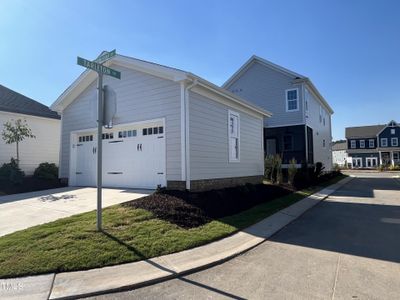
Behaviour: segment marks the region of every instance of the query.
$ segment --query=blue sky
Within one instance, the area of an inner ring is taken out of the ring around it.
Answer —
[[[235,1],[209,0],[195,1],[152,1],[54,0],[42,1],[0,0],[0,83],[32,98],[50,105],[81,72],[82,68],[76,65],[76,55],[93,60],[102,50],[117,49],[118,53],[156,62],[190,71],[220,85],[253,54],[258,55],[310,78],[335,111],[333,118],[333,139],[344,138],[344,127],[351,126],[386,123],[392,119],[400,121],[400,50],[400,1],[337,0],[333,1]]]

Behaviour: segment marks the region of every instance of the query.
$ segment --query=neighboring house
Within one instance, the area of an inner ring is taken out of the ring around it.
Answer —
[[[380,165],[396,165],[400,164],[400,126],[395,121],[391,121],[386,125],[377,125],[357,127],[352,127],[346,128],[347,152],[351,161],[351,167],[356,168],[374,168]]]
[[[5,87],[0,84],[0,135],[3,130],[3,124],[9,121],[14,121],[18,119],[25,120],[35,136],[35,138],[26,139],[20,143],[19,149],[20,157],[20,167],[27,175],[31,175],[36,167],[43,162],[58,163],[59,159],[60,135],[60,117],[56,112],[52,111],[46,106],[36,101]],[[0,137],[0,164],[8,163],[12,157],[16,158],[16,144],[5,144],[4,140]]]
[[[340,167],[346,167],[347,165],[348,160],[347,149],[347,142],[346,140],[343,140],[339,141],[333,142],[332,147],[332,157],[333,163],[334,165],[338,165]]]
[[[249,101],[272,112],[272,117],[265,119],[264,126],[265,150],[266,154],[281,154],[285,168],[291,159],[295,158],[299,167],[301,163],[311,164],[322,161],[328,171],[332,166],[331,141],[331,117],[333,110],[308,78],[256,56],[252,56],[222,87]]]
[[[263,148],[262,138],[264,117],[271,116],[269,112],[243,100],[239,97],[193,74],[173,68],[120,55],[117,55],[104,64],[121,72],[121,81],[108,76],[103,78],[105,84],[115,90],[117,97],[117,111],[112,129],[104,129],[103,140],[103,185],[109,187],[144,188],[155,188],[159,185],[177,189],[203,190],[240,184],[261,182],[264,171]],[[96,186],[96,112],[96,73],[86,69],[55,102],[51,107],[62,115],[62,130],[60,166],[60,177],[68,180],[70,186]]]

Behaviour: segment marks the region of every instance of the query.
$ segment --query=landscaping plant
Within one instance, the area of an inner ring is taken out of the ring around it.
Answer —
[[[58,177],[58,168],[54,163],[50,163],[46,162],[44,163],[39,164],[39,166],[35,169],[34,174],[34,176],[41,179],[48,179],[46,180],[57,179]]]
[[[2,137],[6,144],[16,144],[16,158],[17,156],[16,162],[19,167],[20,158],[19,153],[19,143],[26,139],[27,138],[35,138],[35,136],[33,135],[31,130],[26,121],[26,120],[22,121],[21,119],[18,119],[13,122],[8,121],[2,125],[5,127],[3,128]]]
[[[4,163],[0,168],[0,180],[5,182],[5,184],[11,183],[12,184],[21,184],[25,175],[23,171],[21,171],[15,159],[11,158],[11,159],[10,163]]]

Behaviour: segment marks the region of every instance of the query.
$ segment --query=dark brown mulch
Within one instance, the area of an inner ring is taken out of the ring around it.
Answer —
[[[159,218],[165,220],[184,228],[191,228],[200,226],[209,222],[210,218],[199,208],[184,201],[184,200],[174,196],[161,193],[156,193],[140,199],[124,203],[121,205],[144,209],[150,211]]]
[[[10,182],[1,180],[0,183],[0,194],[14,194],[28,192],[37,191],[61,187],[65,187],[66,185],[61,183],[58,179],[49,180],[37,178],[32,176],[26,176],[21,184],[11,184]]]
[[[250,208],[258,204],[276,199],[292,192],[292,190],[281,186],[260,184],[256,185],[247,184],[243,186],[222,189],[203,192],[194,192],[171,190],[163,190],[138,200],[127,202],[122,205],[144,209],[153,212],[157,217],[175,224],[184,228],[191,228],[203,225],[213,219],[219,218],[235,214]]]

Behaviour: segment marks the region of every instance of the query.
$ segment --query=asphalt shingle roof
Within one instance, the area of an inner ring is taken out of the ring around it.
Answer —
[[[12,112],[17,113],[42,117],[56,119],[60,119],[60,116],[55,112],[45,105],[25,96],[10,89],[0,84],[0,111]]]
[[[347,148],[347,142],[345,141],[339,141],[341,142],[337,142],[333,143],[332,147],[332,151],[346,150]]]
[[[346,128],[345,132],[346,138],[359,138],[374,137],[387,125],[374,125],[370,126],[352,127],[350,127]]]

